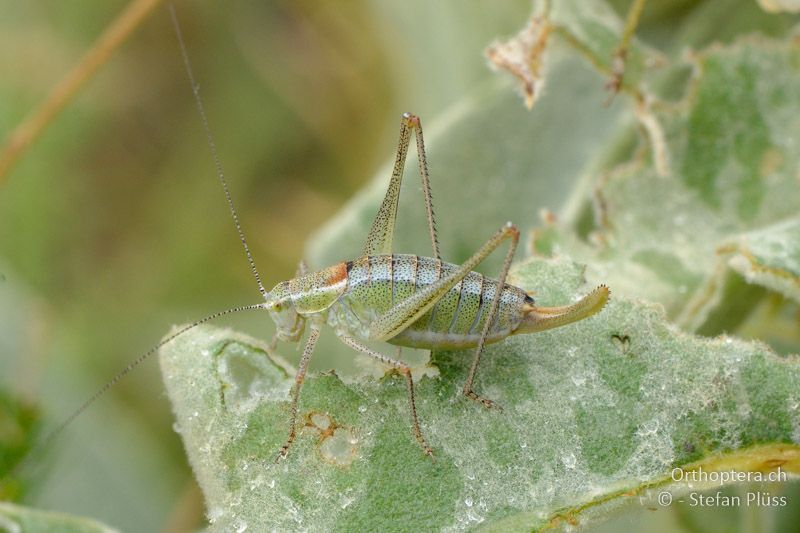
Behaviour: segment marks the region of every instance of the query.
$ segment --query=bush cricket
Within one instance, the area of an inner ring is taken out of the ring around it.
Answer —
[[[341,341],[355,351],[374,358],[401,373],[407,386],[411,429],[423,452],[433,458],[433,451],[422,433],[415,408],[414,385],[409,367],[399,359],[382,354],[365,345],[365,341],[384,341],[394,345],[426,349],[475,349],[468,375],[462,390],[465,396],[488,408],[500,408],[493,401],[478,394],[473,387],[484,345],[501,341],[511,335],[531,333],[564,325],[592,316],[602,309],[609,297],[609,289],[603,284],[574,304],[555,307],[538,307],[527,291],[505,283],[519,238],[519,230],[510,222],[502,226],[468,259],[460,265],[444,262],[440,255],[421,121],[409,112],[402,116],[396,158],[386,194],[369,231],[360,257],[310,273],[301,265],[297,277],[277,284],[269,292],[264,286],[249,248],[221,165],[174,11],[172,16],[188,76],[208,143],[233,221],[258,288],[264,298],[263,302],[224,310],[195,321],[166,338],[136,359],[88,399],[44,439],[42,446],[46,445],[107,390],[161,347],[188,330],[222,316],[245,310],[267,309],[277,328],[270,346],[274,347],[278,341],[298,342],[309,329],[289,401],[288,434],[285,442],[277,453],[276,461],[286,457],[295,439],[301,389],[315,345],[324,326],[329,326]],[[431,257],[393,253],[393,235],[405,162],[412,135],[416,138],[419,173],[421,178],[432,250]],[[507,239],[509,244],[498,279],[489,279],[473,270]]]

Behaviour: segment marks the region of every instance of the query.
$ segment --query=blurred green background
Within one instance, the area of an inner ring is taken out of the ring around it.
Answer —
[[[49,425],[61,420],[135,356],[159,340],[172,324],[188,322],[220,309],[259,301],[259,296],[232,225],[194,104],[167,8],[163,5],[152,14],[56,119],[0,185],[0,386],[41,405]],[[176,7],[209,119],[249,243],[266,286],[292,276],[309,234],[336,212],[394,152],[400,113],[413,110],[428,123],[492,78],[482,52],[491,41],[517,33],[532,8],[529,1],[446,2],[371,0],[339,2],[285,0],[273,2],[180,2]],[[202,498],[191,477],[154,360],[138,369],[83,415],[38,459],[26,504],[91,516],[128,531],[182,530],[203,524]],[[7,135],[71,67],[127,3],[114,0],[71,2],[1,2],[0,11],[0,134]],[[671,49],[671,28],[697,10],[717,9],[739,15],[729,26],[693,29],[692,40],[699,45],[757,27],[780,33],[791,21],[766,15],[752,1],[697,1],[649,2],[639,32],[650,43]],[[266,339],[272,335],[268,317],[250,313],[222,321]],[[311,367],[324,370],[338,364],[319,352]],[[669,528],[681,511],[656,513]],[[590,97],[600,104],[605,98],[601,83]],[[612,2],[623,17],[629,1]],[[642,527],[652,527],[652,519],[643,519]]]
[[[42,405],[49,424],[59,421],[132,358],[162,337],[170,327],[230,306],[258,302],[259,296],[234,231],[206,144],[166,5],[155,11],[66,108],[16,166],[0,190],[0,372],[4,386]],[[284,1],[235,3],[185,2],[175,5],[222,160],[257,264],[267,286],[293,275],[307,236],[337,210],[393,151],[401,113],[410,109],[425,119],[439,113],[490,76],[481,51],[495,36],[515,33],[531,7],[527,2],[465,6],[454,3]],[[96,517],[125,530],[151,530],[202,523],[202,504],[175,432],[155,360],[149,362],[113,389],[53,444],[26,501],[32,505]],[[127,3],[105,0],[80,2],[3,2],[0,11],[0,133],[8,133],[76,62]],[[266,315],[253,314],[224,321],[266,339],[274,331]],[[327,369],[336,364],[319,353],[314,366]]]

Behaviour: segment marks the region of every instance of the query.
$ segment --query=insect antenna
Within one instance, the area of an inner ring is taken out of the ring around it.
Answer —
[[[5,473],[0,481],[0,489],[32,458],[48,448],[49,444],[53,442],[68,426],[111,388],[162,347],[188,331],[198,326],[220,317],[242,311],[267,308],[267,303],[258,303],[249,305],[239,306],[216,312],[193,322],[166,337],[133,360],[120,371],[110,380],[97,390],[66,418],[52,430],[42,439],[34,445],[33,449],[22,458]]]
[[[262,296],[267,297],[267,292],[263,285],[239,220],[221,162],[217,152],[216,144],[213,137],[199,90],[199,85],[195,79],[185,43],[177,17],[174,5],[170,3],[169,8],[172,21],[179,43],[185,69],[190,82],[196,106],[206,135],[209,148],[215,167],[217,176],[223,188],[232,219],[248,260],[250,267]]]
[[[223,316],[243,311],[268,308],[266,302],[240,306],[213,313],[190,324],[169,335],[128,364],[110,380],[97,390],[64,420],[37,442],[29,452],[8,469],[0,479],[0,494],[7,483],[11,483],[13,476],[17,473],[34,457],[42,452],[77,418],[118,382],[162,347],[193,328]],[[199,86],[196,82],[174,6],[170,4],[169,9],[173,25],[179,43],[184,66],[190,82],[195,102],[207,140],[208,145],[214,164],[217,176],[223,188],[232,219],[260,293],[267,299],[269,293],[264,287],[259,273],[244,234],[239,219],[218,153],[199,91]]]

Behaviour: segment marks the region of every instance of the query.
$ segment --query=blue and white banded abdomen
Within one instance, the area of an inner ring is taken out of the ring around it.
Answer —
[[[334,327],[363,339],[368,339],[370,324],[404,299],[458,269],[455,265],[431,258],[407,254],[364,256],[347,264],[347,288],[328,311],[328,322]],[[433,307],[402,332],[387,341],[392,344],[426,349],[468,348],[476,346],[488,316],[492,301],[498,288],[498,282],[474,271],[444,294]],[[523,317],[523,306],[533,304],[532,299],[520,288],[505,283],[497,311],[486,339],[487,343],[499,341],[510,335],[519,325]]]

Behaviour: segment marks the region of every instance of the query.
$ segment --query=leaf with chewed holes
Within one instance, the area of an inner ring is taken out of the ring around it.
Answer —
[[[283,362],[270,359],[261,342],[227,330],[201,327],[164,348],[160,355],[163,374],[192,467],[206,497],[208,515],[214,530],[387,530],[400,524],[409,530],[468,529],[479,524],[511,530],[538,528],[564,519],[572,522],[593,519],[633,496],[651,498],[654,488],[665,487],[677,494],[689,488],[670,484],[672,468],[742,468],[800,473],[800,362],[797,357],[781,358],[764,345],[724,337],[705,339],[687,334],[669,324],[658,307],[614,297],[605,309],[594,317],[569,326],[532,335],[519,335],[487,348],[477,379],[477,390],[500,403],[504,411],[488,410],[460,395],[472,352],[435,352],[432,361],[441,375],[419,378],[416,401],[423,430],[434,450],[435,462],[426,457],[411,432],[405,386],[399,376],[344,382],[333,373],[307,377],[301,395],[297,440],[284,461],[272,463],[288,431],[288,403],[292,374]],[[515,266],[512,282],[535,291],[542,306],[569,302],[589,290],[579,265],[565,260],[532,259]]]
[[[568,226],[555,224],[538,231],[533,243],[535,251],[546,256],[564,251],[588,265],[587,277],[598,282],[602,280],[620,293],[661,303],[679,324],[690,330],[709,331],[732,330],[755,307],[742,302],[755,301],[752,284],[762,286],[797,300],[800,250],[796,218],[800,197],[800,161],[794,142],[800,131],[800,72],[797,68],[798,48],[792,41],[782,42],[750,37],[728,47],[714,46],[693,56],[694,75],[689,81],[684,102],[655,105],[654,117],[664,130],[664,145],[659,149],[667,156],[669,172],[660,176],[655,161],[659,152],[651,143],[630,164],[621,166],[599,179],[595,191],[594,215],[598,223],[591,246],[579,240]],[[728,266],[743,276],[746,284],[729,275]]]
[[[741,235],[736,241],[723,251],[731,254],[727,264],[751,283],[757,283],[794,299],[800,303],[800,218],[794,218],[778,224]]]
[[[730,470],[800,472],[800,362],[797,356],[779,356],[765,344],[721,336],[710,339],[689,334],[669,323],[666,316],[681,317],[686,327],[722,330],[745,319],[753,290],[773,289],[790,296],[796,269],[797,159],[790,148],[800,114],[796,44],[752,38],[726,46],[717,45],[670,66],[687,93],[678,102],[653,101],[635,110],[646,135],[637,140],[629,121],[620,125],[619,106],[608,111],[586,96],[586,87],[600,87],[603,79],[559,48],[547,63],[548,88],[529,115],[518,112],[519,103],[503,84],[484,87],[426,128],[434,198],[444,259],[457,262],[469,256],[492,231],[510,218],[526,229],[535,224],[540,210],[562,206],[562,216],[545,216],[550,225],[534,234],[534,257],[516,264],[510,281],[532,292],[540,305],[564,305],[605,281],[615,293],[610,304],[597,316],[563,328],[514,338],[486,348],[475,389],[503,406],[503,412],[487,410],[461,396],[472,352],[435,352],[430,360],[435,369],[417,377],[417,403],[422,429],[437,457],[432,463],[412,436],[404,381],[394,374],[376,378],[309,374],[300,399],[297,439],[283,463],[272,463],[288,432],[288,402],[293,373],[284,362],[271,359],[260,342],[229,331],[202,327],[169,345],[161,354],[162,368],[188,454],[205,496],[212,529],[406,530],[526,530],[600,520],[630,500],[658,506],[657,493],[686,494],[690,485],[672,480],[675,472]],[[356,257],[387,184],[386,170],[310,243],[310,261],[315,268]],[[558,20],[593,46],[584,55],[608,58],[613,49],[611,12],[602,8]],[[430,253],[420,196],[405,194],[401,203],[395,250],[404,253]],[[362,357],[343,347],[327,329],[317,350],[320,359],[334,350],[355,361]],[[644,88],[647,58],[633,54],[629,81]],[[405,190],[418,188],[415,165],[408,163]],[[496,254],[484,272],[494,272],[503,254]],[[585,197],[596,189],[593,214]],[[598,15],[610,24],[593,24]]]

